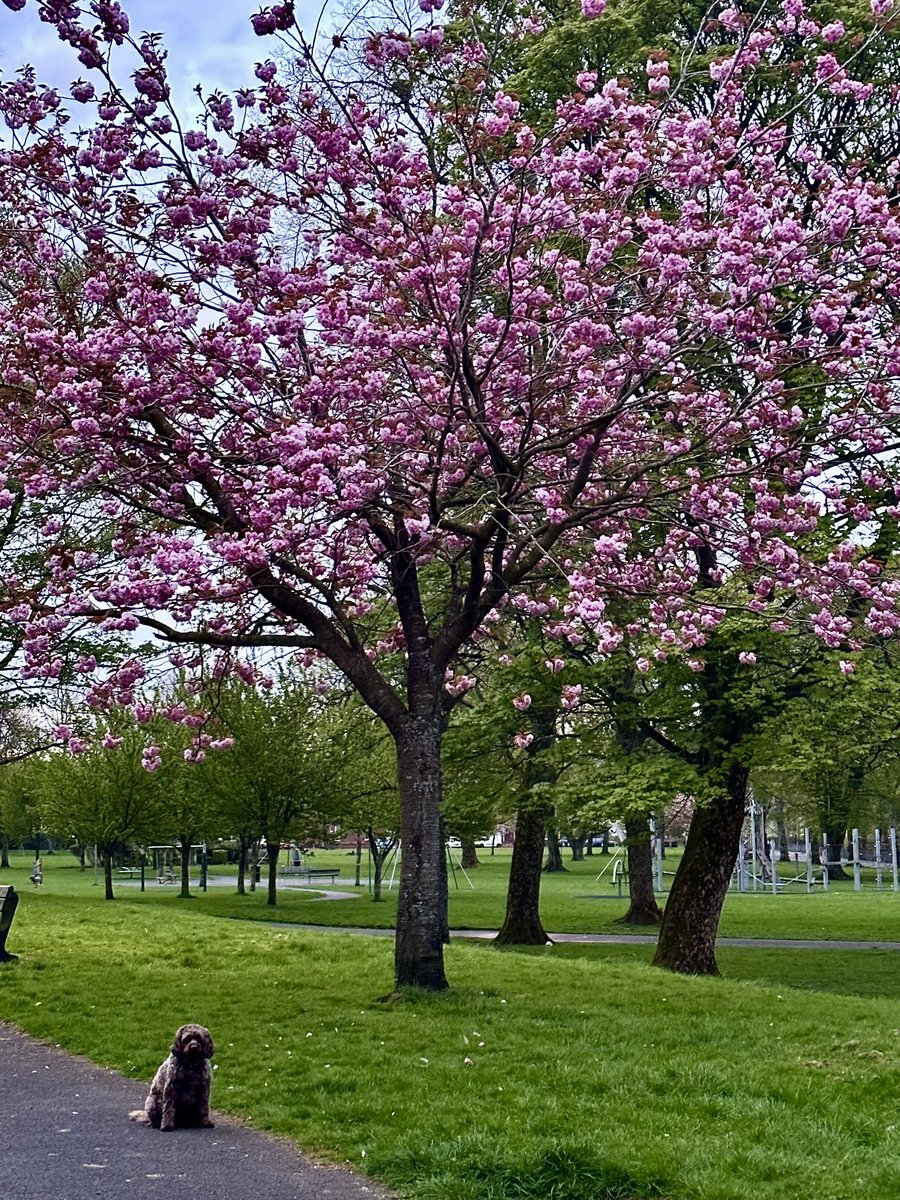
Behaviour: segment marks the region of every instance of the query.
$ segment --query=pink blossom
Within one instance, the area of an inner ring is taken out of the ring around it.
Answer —
[[[591,19],[600,17],[606,9],[606,0],[581,0],[581,10],[583,15],[587,18]]]
[[[514,736],[513,740],[515,745],[521,749],[525,749],[532,744],[534,738],[532,733],[528,732],[520,732]]]
[[[748,665],[754,665],[757,661],[757,656],[755,653],[747,651],[743,651],[738,654],[738,659],[741,664]]]
[[[512,699],[513,706],[520,711],[528,710],[532,703],[532,698],[528,693],[524,693]]]

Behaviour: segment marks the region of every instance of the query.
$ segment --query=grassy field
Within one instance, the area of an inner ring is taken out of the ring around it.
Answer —
[[[834,885],[826,892],[789,889],[774,897],[771,892],[731,893],[727,898],[719,933],[724,937],[781,938],[900,941],[900,895],[891,892],[889,875],[881,892],[875,890],[873,874],[866,874],[862,893],[853,892],[852,881]],[[396,890],[385,889],[383,902],[373,904],[366,887],[366,859],[362,864],[362,886],[353,888],[355,857],[339,851],[317,851],[312,863],[341,871],[333,887],[343,893],[357,893],[352,899],[322,901],[322,893],[308,888],[281,887],[275,910],[266,904],[265,886],[243,897],[235,895],[235,868],[213,867],[210,888],[205,894],[196,888],[190,905],[214,916],[342,926],[393,927],[396,910]],[[628,903],[609,882],[610,868],[599,880],[595,877],[610,859],[596,856],[582,863],[569,863],[565,873],[546,875],[542,882],[541,909],[545,928],[551,932],[594,933],[623,932],[618,922]],[[504,916],[510,852],[505,850],[492,857],[486,852],[479,867],[466,877],[457,870],[450,880],[450,919],[452,929],[497,929]],[[79,870],[71,854],[45,855],[43,892],[80,895],[103,903],[102,874]],[[116,878],[116,895],[141,904],[183,906],[176,885],[159,885],[149,875],[145,893],[140,893],[137,879]],[[21,892],[29,889],[30,856],[13,854],[11,877]],[[673,871],[678,857],[670,853],[665,869]]]
[[[721,949],[724,979],[686,979],[647,966],[652,947],[559,945],[536,951],[499,951],[490,945],[453,943],[446,953],[451,992],[379,1004],[391,981],[391,941],[216,919],[225,915],[323,920],[338,907],[359,925],[390,919],[393,902],[323,902],[286,893],[273,914],[258,894],[238,899],[226,885],[186,903],[156,884],[143,895],[125,883],[115,904],[102,901],[102,887],[62,855],[44,857],[45,885],[31,889],[25,858],[2,875],[23,893],[9,945],[21,960],[0,968],[0,1018],[137,1078],[149,1079],[175,1028],[186,1019],[205,1022],[217,1037],[214,1106],[293,1138],[305,1150],[354,1165],[416,1200],[741,1200],[842,1200],[847,1194],[895,1200],[900,1131],[895,1105],[900,1077],[900,959],[892,952]],[[819,929],[828,936],[893,937],[900,901],[890,893],[831,891],[827,896],[732,896],[726,909],[730,932],[752,930],[766,936]],[[587,870],[547,879],[547,927],[564,928],[591,919],[606,929],[624,903],[591,901],[597,860]],[[496,923],[504,865],[496,861],[475,872],[476,889],[453,892],[454,924]]]

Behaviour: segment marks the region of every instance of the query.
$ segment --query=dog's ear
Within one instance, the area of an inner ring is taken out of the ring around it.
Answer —
[[[182,1026],[177,1031],[170,1049],[170,1054],[177,1055],[182,1051],[182,1036],[186,1027]]]
[[[213,1057],[215,1052],[214,1042],[211,1035],[207,1029],[203,1040],[204,1052],[206,1058],[209,1059]]]

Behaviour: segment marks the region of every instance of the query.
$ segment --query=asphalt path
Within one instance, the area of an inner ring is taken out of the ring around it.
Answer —
[[[204,1197],[225,1200],[385,1200],[390,1194],[348,1170],[320,1165],[298,1154],[289,1142],[261,1133],[214,1112],[215,1128],[178,1130],[167,1134],[129,1121],[128,1111],[142,1107],[148,1086],[25,1036],[11,1026],[0,1024],[0,1196],[5,1200],[197,1200]]]
[[[900,941],[747,938],[719,937],[716,941],[716,947],[729,947],[800,950],[877,950],[900,951]],[[554,943],[643,945],[657,943],[657,934],[603,934],[550,932],[546,935]],[[394,928],[381,928],[267,921],[264,923],[285,930],[292,929],[335,934],[349,934],[388,938],[396,936]],[[452,940],[491,940],[497,936],[497,930],[471,929],[452,929],[450,935]]]

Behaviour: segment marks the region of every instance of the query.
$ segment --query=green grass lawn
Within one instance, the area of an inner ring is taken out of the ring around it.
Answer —
[[[179,1023],[196,1019],[210,1025],[218,1043],[214,1102],[216,1107],[293,1138],[307,1151],[352,1164],[416,1200],[734,1200],[751,1194],[764,1200],[836,1200],[850,1194],[896,1200],[894,1161],[900,1147],[895,1103],[900,1077],[900,960],[895,952],[719,949],[724,979],[685,979],[651,969],[652,946],[562,945],[528,951],[455,943],[446,951],[450,993],[381,1004],[392,975],[391,941],[268,927],[261,920],[389,926],[396,898],[325,901],[285,888],[274,911],[262,891],[238,898],[229,883],[181,901],[176,888],[117,881],[118,902],[104,902],[102,879],[60,854],[44,856],[44,886],[29,883],[30,858],[19,855],[1,879],[15,883],[22,899],[8,945],[21,959],[0,969],[0,1016],[35,1034],[146,1081]],[[758,937],[900,938],[900,898],[889,891],[855,893],[845,885],[823,894],[730,895],[721,932]],[[545,926],[556,931],[610,931],[626,905],[594,878],[604,860],[596,858],[543,881]],[[502,916],[509,856],[494,856],[451,890],[451,919],[456,928],[496,927]],[[353,858],[319,851],[315,861],[352,880]]]
[[[288,1136],[309,1152],[350,1163],[417,1200],[739,1200],[843,1200],[848,1195],[895,1200],[900,1062],[897,958],[891,953],[722,950],[726,979],[684,979],[648,967],[646,946],[557,946],[529,953],[456,942],[446,951],[451,992],[383,1004],[375,999],[391,987],[391,941],[214,919],[206,898],[189,903],[147,894],[104,904],[101,889],[52,867],[40,892],[25,889],[8,946],[22,957],[0,969],[0,1015],[29,1032],[148,1081],[179,1023],[196,1019],[209,1025],[217,1039],[214,1106]]]
[[[864,874],[864,891],[855,893],[851,881],[833,885],[827,892],[790,890],[774,896],[769,892],[728,894],[719,931],[722,937],[779,938],[900,941],[900,893],[891,892],[889,875],[882,891],[875,891],[874,873]],[[342,851],[316,851],[314,865],[338,868],[341,874],[332,888],[357,895],[351,900],[323,900],[321,891],[280,886],[276,908],[267,905],[265,885],[241,898],[232,886],[211,885],[205,894],[195,887],[191,907],[214,916],[267,921],[392,928],[396,912],[396,889],[385,888],[383,901],[373,904],[366,886],[366,859],[362,864],[362,884],[358,890],[353,885],[355,858]],[[596,875],[610,860],[596,855],[582,863],[567,863],[567,872],[543,876],[540,906],[544,925],[549,932],[596,933],[624,932],[618,921],[628,904],[609,883],[610,869],[598,880]],[[480,866],[466,877],[458,869],[450,879],[450,924],[456,930],[498,928],[504,916],[510,853],[507,849],[492,857],[485,851]],[[103,903],[103,874],[80,870],[71,854],[44,855],[44,893],[80,895]],[[116,896],[142,904],[183,906],[177,885],[158,885],[150,871],[143,895],[137,879],[115,878]],[[34,888],[28,880],[32,859],[28,854],[12,855],[13,870],[2,877],[13,880],[21,893]],[[235,878],[235,867],[215,867],[210,879]],[[678,856],[670,852],[665,870],[674,870]]]

